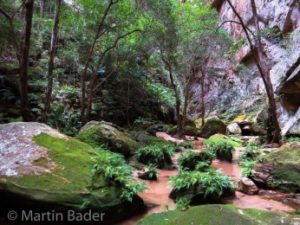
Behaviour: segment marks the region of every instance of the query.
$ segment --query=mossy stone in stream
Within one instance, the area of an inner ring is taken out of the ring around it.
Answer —
[[[196,225],[194,224],[201,225],[271,225],[290,224],[294,224],[297,220],[296,216],[291,215],[283,213],[277,213],[259,210],[257,209],[240,209],[235,207],[231,205],[205,205],[201,206],[190,207],[187,211],[183,211],[175,210],[157,214],[153,214],[138,222],[138,225]]]
[[[271,169],[268,172],[267,187],[279,189],[283,191],[289,192],[293,192],[300,193],[300,142],[292,142],[284,145],[279,149],[272,152],[264,157],[262,162],[255,166],[254,170],[259,173],[264,167],[264,165],[272,165]]]
[[[204,125],[200,130],[199,135],[200,136],[204,138],[208,138],[213,135],[218,133],[222,134],[226,134],[226,125],[220,120],[216,118],[211,118],[213,119],[208,119]]]
[[[125,156],[133,155],[138,146],[137,142],[131,139],[126,133],[119,130],[112,124],[104,121],[91,121],[81,128],[77,138],[81,141],[89,144],[94,147],[98,147],[103,145],[107,145],[109,149]]]

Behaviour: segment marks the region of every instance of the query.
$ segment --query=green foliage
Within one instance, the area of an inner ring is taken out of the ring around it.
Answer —
[[[153,178],[152,179],[157,177],[158,176],[157,167],[157,166],[153,164],[149,164],[151,165],[148,165],[146,169],[148,174],[149,178]]]
[[[174,154],[175,150],[176,147],[172,144],[161,143],[158,143],[144,147],[139,148],[136,152],[137,159],[141,162],[148,165],[152,164],[160,168],[162,168],[168,165],[172,164],[171,156]]]
[[[209,165],[211,164],[213,157],[213,155],[208,152],[200,152],[188,151],[186,152],[178,158],[178,164],[182,170],[195,170],[199,162],[203,162]]]
[[[144,85],[149,92],[162,103],[164,103],[170,106],[175,106],[175,100],[174,91],[173,93],[170,89],[159,83],[154,83],[147,81],[145,81]]]
[[[261,146],[256,143],[257,142],[251,141],[247,144],[246,149],[246,150],[242,152],[242,154],[240,156],[240,160],[254,160],[259,156],[260,152]]]
[[[144,184],[136,181],[132,176],[132,168],[127,164],[122,156],[116,153],[112,153],[108,151],[103,152],[96,158],[97,162],[94,166],[93,171],[95,177],[99,174],[103,174],[107,179],[116,184],[122,188],[122,193],[121,197],[128,201],[132,201],[134,196],[138,193],[144,190]]]
[[[241,146],[242,145],[238,142],[224,135],[217,134],[210,137],[210,138],[204,141],[205,146],[205,150],[212,153],[213,154],[219,159],[230,161],[232,160],[232,152],[236,146],[237,147]]]
[[[285,141],[288,143],[293,142],[300,142],[300,137],[288,137],[288,139],[287,137]]]
[[[205,172],[208,170],[209,170],[210,166],[210,165],[207,161],[201,161],[197,163],[195,169],[196,171]]]
[[[232,46],[230,47],[229,51],[229,55],[231,55],[233,57],[240,48],[244,45],[246,41],[245,38],[242,38],[238,40],[239,41],[234,42]]]
[[[179,210],[184,211],[188,209],[190,204],[190,199],[189,199],[185,197],[181,197],[183,198],[178,198],[180,199],[176,200],[176,209]]]
[[[173,176],[170,179],[171,185],[175,191],[182,191],[197,190],[197,193],[192,194],[203,194],[204,197],[215,196],[221,197],[227,190],[234,191],[234,184],[230,180],[228,176],[223,175],[219,172],[212,169],[206,172],[194,171],[190,172],[186,171],[182,171],[179,175]]]
[[[252,170],[256,164],[260,159],[260,149],[261,147],[256,143],[252,141],[250,141],[247,145],[245,151],[243,151],[239,158],[239,164],[242,168],[242,174],[247,177],[251,175],[252,171]]]

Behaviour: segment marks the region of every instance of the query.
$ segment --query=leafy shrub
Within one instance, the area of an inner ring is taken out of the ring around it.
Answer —
[[[230,180],[228,176],[223,175],[219,172],[215,170],[211,169],[206,172],[195,171],[189,172],[191,171],[183,171],[178,175],[170,177],[170,182],[173,189],[171,197],[187,197],[191,200],[195,200],[195,198],[199,198],[204,201],[207,200],[218,201],[221,197],[230,193],[233,193],[234,189],[234,184]]]
[[[107,151],[105,152],[101,152],[96,160],[98,162],[94,166],[93,172],[96,179],[98,173],[105,175],[106,179],[118,185],[122,188],[122,193],[121,197],[128,201],[132,201],[135,195],[140,192],[145,188],[143,183],[138,182],[133,178],[132,173],[132,168],[128,165],[126,163],[123,157],[118,154]]]
[[[151,163],[148,167],[147,165],[146,172],[139,175],[139,178],[146,180],[157,180],[158,173],[157,170],[157,166],[152,164]]]
[[[208,152],[200,152],[188,151],[186,152],[178,158],[178,165],[184,170],[195,170],[196,166],[199,162],[204,162],[209,165],[211,164],[213,157],[213,155]]]
[[[185,197],[181,197],[183,198],[178,198],[180,199],[176,200],[176,209],[183,211],[187,210],[189,207],[190,203],[190,199],[189,199]]]
[[[254,142],[252,141],[247,144],[246,149],[240,156],[239,159],[239,164],[242,168],[242,175],[247,177],[251,175],[253,167],[254,167],[256,163],[259,159],[260,151],[260,146]]]
[[[175,146],[171,144],[161,143],[157,143],[155,144],[144,147],[139,148],[136,153],[137,158],[139,162],[143,163],[148,165],[153,164],[160,168],[162,168],[173,163],[172,162],[171,156],[174,154],[175,150]]]
[[[211,136],[210,138],[204,141],[206,151],[210,152],[215,155],[219,159],[228,161],[232,161],[232,152],[236,146],[237,147],[241,146],[242,145],[238,142],[224,135],[218,134],[215,135]]]
[[[209,170],[210,166],[210,164],[206,161],[202,161],[204,162],[198,162],[196,165],[195,170],[197,171],[204,172]]]
[[[260,153],[260,149],[261,147],[259,145],[252,141],[251,141],[247,144],[246,149],[244,152],[243,151],[240,157],[240,160],[252,160],[256,159],[259,155]]]
[[[300,137],[290,137],[286,139],[286,142],[289,142],[287,143],[292,142],[300,142]]]
[[[158,173],[157,171],[157,167],[155,165],[151,164],[147,167],[148,176],[151,178],[153,178],[157,177]]]
[[[245,160],[239,163],[239,164],[242,168],[242,175],[246,177],[247,177],[251,176],[253,167],[255,166],[256,162],[255,160]]]

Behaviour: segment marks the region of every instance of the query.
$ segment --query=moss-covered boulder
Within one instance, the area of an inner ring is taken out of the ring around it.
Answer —
[[[278,213],[266,211],[255,209],[240,209],[235,207],[231,205],[204,205],[190,208],[186,211],[175,210],[157,214],[153,214],[138,222],[138,225],[154,225],[195,225],[193,224],[202,225],[269,225],[292,224],[296,224],[297,220],[297,216],[293,216],[285,213]],[[299,222],[299,215],[298,220]]]
[[[287,144],[286,144],[277,150],[274,150],[270,153],[263,157],[263,161],[255,166],[252,174],[252,178],[258,185],[282,190],[283,191],[300,193],[300,142],[292,142]]]
[[[65,136],[43,124],[37,123],[24,123],[20,122],[0,125],[0,195],[2,212],[8,209],[14,209],[57,210],[64,212],[71,209],[80,211],[91,210],[105,213],[107,219],[124,217],[127,213],[131,213],[138,208],[142,208],[143,204],[142,200],[135,195],[131,203],[122,198],[122,187],[116,183],[112,182],[103,174],[96,174],[92,172],[94,167],[98,163],[97,159],[99,155],[109,152],[100,148],[96,149],[92,148],[91,146],[76,139]]]
[[[204,125],[200,130],[199,135],[200,136],[204,138],[208,138],[213,135],[218,133],[222,134],[226,134],[226,125],[220,120],[216,118],[211,118],[213,119],[208,119]]]
[[[133,140],[124,132],[120,131],[117,127],[110,123],[103,121],[91,121],[84,125],[81,129],[77,137],[81,141],[89,144],[94,147],[103,145],[107,145],[109,149],[115,152],[120,153],[125,156],[133,155],[138,146],[137,142]]]

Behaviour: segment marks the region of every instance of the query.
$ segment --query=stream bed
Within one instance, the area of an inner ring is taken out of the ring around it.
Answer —
[[[138,215],[125,221],[119,223],[118,225],[134,225],[141,219],[153,213],[158,213],[177,208],[172,199],[168,198],[171,191],[171,187],[168,181],[170,176],[173,176],[177,174],[177,169],[172,170],[158,170],[158,181],[144,181],[146,185],[147,189],[138,195],[144,200],[148,210],[143,214]],[[235,192],[235,196],[223,199],[223,204],[232,204],[240,208],[254,208],[279,212],[291,212],[295,211],[295,207],[285,200],[289,194],[276,191],[264,190],[260,190],[258,195],[248,195],[238,191]],[[238,164],[238,157],[243,148],[238,148],[233,155],[233,160],[231,163],[226,161],[214,160],[212,166],[231,178],[231,180],[237,183],[241,177],[241,169]],[[195,146],[194,151],[202,151],[203,143],[203,139],[186,136],[186,139],[194,142]],[[163,132],[158,132],[157,136],[176,143],[180,144],[183,140],[173,137]],[[173,158],[174,165],[176,165],[176,160],[182,153],[177,153]],[[138,171],[135,171],[134,175],[138,180],[137,175]]]

